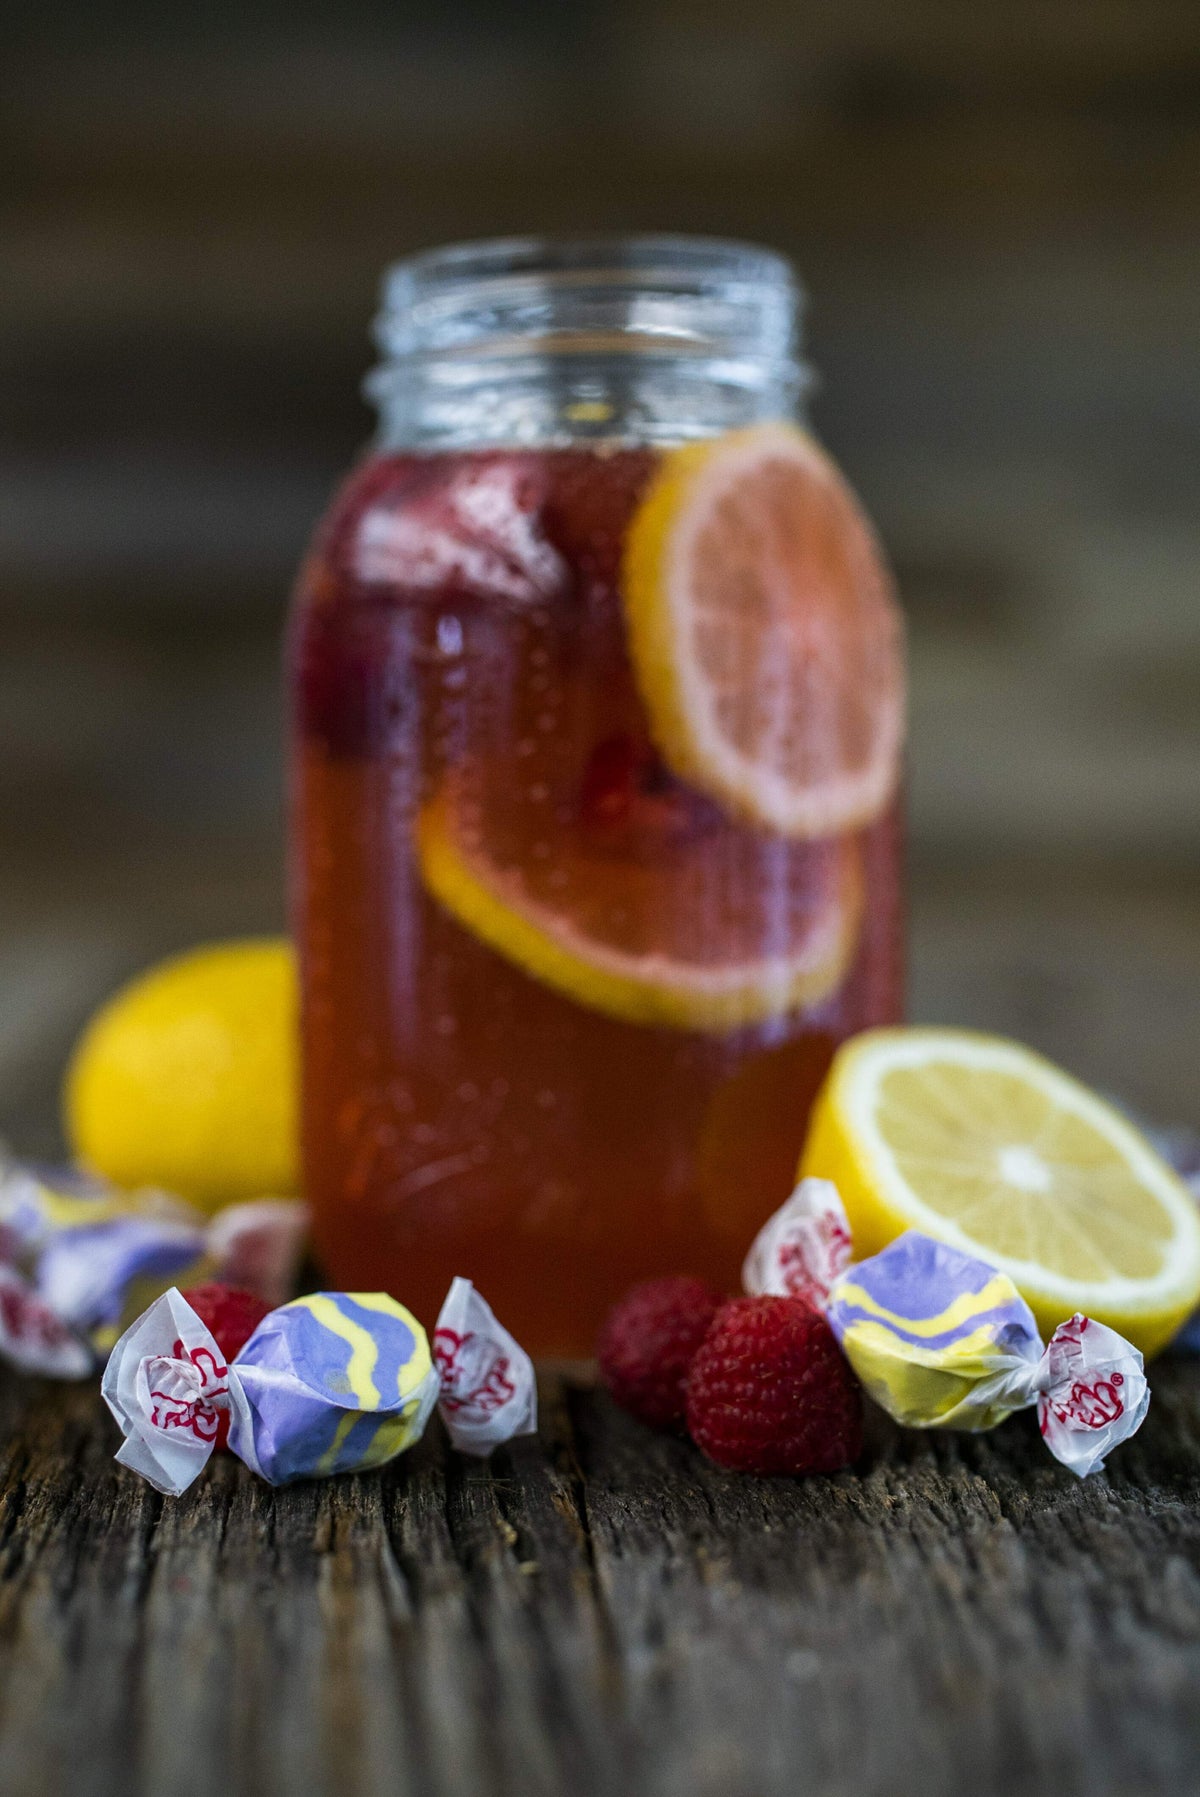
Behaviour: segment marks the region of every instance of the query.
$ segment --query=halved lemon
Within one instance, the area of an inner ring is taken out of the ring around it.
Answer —
[[[1081,1083],[1032,1051],[1008,1040],[960,1030],[913,1028],[869,1031],[841,1047],[815,1105],[800,1172],[833,1179],[846,1205],[858,1258],[872,1254],[910,1227],[935,1236],[1000,1268],[1014,1280],[1046,1335],[1077,1310],[1118,1330],[1148,1355],[1163,1347],[1200,1300],[1200,1215],[1181,1180],[1125,1118]]]
[[[589,830],[574,822],[549,828],[535,844],[503,830],[501,809],[472,791],[470,782],[449,779],[418,816],[415,834],[420,871],[427,889],[466,930],[540,982],[590,1009],[628,1022],[702,1032],[725,1032],[816,1004],[839,987],[857,947],[862,900],[860,859],[855,841],[799,845],[754,838],[719,819],[708,819],[693,838],[673,842],[665,825],[648,855],[643,831]]]
[[[901,618],[873,531],[841,474],[809,435],[788,424],[770,424],[669,451],[629,527],[623,569],[623,591],[634,667],[657,746],[673,771],[749,821],[792,837],[818,838],[863,825],[883,811],[897,783],[904,718],[904,674]]]

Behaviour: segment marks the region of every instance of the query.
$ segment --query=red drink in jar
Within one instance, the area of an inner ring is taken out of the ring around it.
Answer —
[[[393,285],[383,445],[350,476],[321,529],[298,586],[290,638],[294,696],[294,898],[302,971],[305,1178],[321,1257],[338,1286],[388,1289],[431,1318],[453,1273],[469,1275],[531,1352],[587,1354],[603,1311],[636,1278],[687,1271],[731,1287],[752,1233],[791,1188],[809,1103],[839,1040],[901,1011],[901,923],[897,778],[903,681],[895,606],[870,532],[839,474],[787,416],[797,367],[762,320],[793,303],[787,266],[761,252],[666,240],[615,246],[488,245],[416,260]],[[729,346],[696,335],[720,289],[727,332],[750,334],[765,368],[749,388],[717,370]],[[647,295],[679,329],[642,339]]]

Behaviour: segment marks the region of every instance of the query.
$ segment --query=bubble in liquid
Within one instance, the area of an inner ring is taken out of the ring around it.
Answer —
[[[434,1026],[435,1031],[439,1036],[446,1037],[452,1036],[457,1032],[458,1026],[457,1020],[453,1015],[446,1013],[438,1016],[435,1021]]]

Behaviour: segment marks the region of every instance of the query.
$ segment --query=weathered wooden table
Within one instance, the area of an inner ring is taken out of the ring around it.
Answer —
[[[9,1376],[0,1383],[0,1786],[6,1797],[63,1790],[79,1797],[303,1792],[424,1797],[616,1793],[650,1797],[771,1797],[775,1793],[1049,1794],[1189,1792],[1200,1782],[1200,1367],[1171,1359],[1156,1367],[1150,1420],[1107,1473],[1082,1484],[1050,1462],[1027,1417],[982,1438],[903,1434],[876,1414],[859,1471],[826,1481],[758,1481],[715,1471],[686,1443],[654,1436],[622,1416],[580,1376],[545,1375],[541,1434],[479,1465],[446,1451],[438,1424],[413,1454],[379,1474],[272,1491],[224,1456],[183,1500],[163,1500],[110,1460],[117,1439],[93,1386],[57,1388]]]

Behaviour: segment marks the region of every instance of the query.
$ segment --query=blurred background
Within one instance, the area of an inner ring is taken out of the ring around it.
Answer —
[[[0,1130],[27,1152],[54,1149],[59,1068],[75,1029],[108,988],[151,958],[206,937],[282,926],[283,772],[279,639],[292,570],[333,483],[372,429],[359,394],[381,267],[413,248],[475,234],[660,228],[750,237],[789,251],[810,289],[809,350],[821,378],[813,417],[876,516],[899,573],[912,639],[912,1015],[1013,1031],[1163,1117],[1200,1124],[1196,1047],[1200,1000],[1200,10],[1193,0],[1011,0],[1002,8],[934,0],[690,0],[338,0],[233,0],[194,7],[4,0],[0,49]]]

